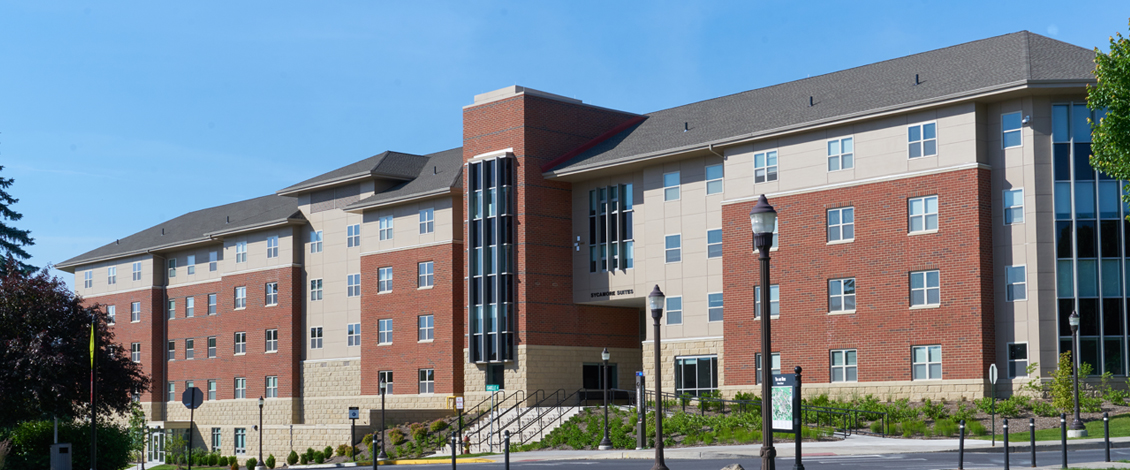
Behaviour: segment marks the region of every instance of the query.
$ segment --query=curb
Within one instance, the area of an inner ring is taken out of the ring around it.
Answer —
[[[1092,450],[1105,448],[1105,443],[1101,441],[1097,442],[1086,442],[1073,445],[1069,439],[1067,448],[1069,452],[1073,450]],[[980,447],[973,449],[966,448],[963,452],[970,453],[1003,453],[1003,443],[1000,447]],[[1037,441],[1036,449],[1038,452],[1043,451],[1053,451],[1060,450],[1060,446],[1058,441],[1051,445],[1041,445],[1041,442],[1050,442],[1048,441]],[[1009,445],[1010,454],[1022,452],[1029,452],[1031,448],[1030,442],[1026,442],[1022,445]],[[1111,448],[1130,448],[1130,442],[1119,442],[1111,441]],[[938,451],[941,452],[957,452],[956,448],[954,450]]]
[[[433,464],[445,464],[450,462],[450,459],[404,459],[402,460],[396,460],[380,461],[378,465],[410,465]],[[456,460],[457,463],[494,463],[494,460],[483,458],[466,458]]]

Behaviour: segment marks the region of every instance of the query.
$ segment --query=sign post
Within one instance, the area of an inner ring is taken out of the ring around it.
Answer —
[[[643,371],[636,371],[635,376],[635,380],[637,399],[637,445],[636,450],[642,450],[645,446],[645,440],[646,434],[644,431],[646,411],[646,397],[644,390],[645,377]]]
[[[488,440],[488,446],[490,447],[490,451],[493,452],[494,427],[495,421],[495,408],[496,406],[495,401],[496,395],[500,387],[496,384],[488,384],[486,387],[486,391],[491,392],[491,407],[490,434]]]
[[[350,443],[351,455],[353,461],[356,461],[356,450],[354,447],[356,443],[355,436],[355,422],[359,417],[360,413],[358,407],[349,407],[348,412],[348,417],[351,421],[351,439]]]
[[[802,414],[801,391],[802,377],[801,375],[802,369],[799,365],[794,368],[795,376],[795,385],[792,399],[793,407],[793,424],[795,443],[795,454],[793,470],[805,470],[802,460]]]
[[[460,396],[455,398],[455,405],[457,412],[457,426],[454,432],[453,431],[454,439],[459,443],[453,442],[453,452],[455,452],[457,447],[462,444],[461,434],[462,428],[462,415],[464,408],[464,398]]]
[[[998,375],[996,363],[990,365],[989,372],[989,379],[991,383],[991,415],[992,437],[991,447],[995,447],[995,439],[996,435],[995,422],[995,402],[996,398],[995,387]]]
[[[203,400],[203,393],[198,387],[188,387],[182,395],[182,402],[190,411],[190,427],[188,430],[187,456],[186,457],[188,470],[191,470],[192,460],[191,462],[194,423],[194,410],[202,404]]]

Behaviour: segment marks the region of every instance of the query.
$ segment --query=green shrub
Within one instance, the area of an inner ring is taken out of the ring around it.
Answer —
[[[956,422],[963,420],[967,422],[973,421],[977,411],[976,407],[968,406],[966,403],[960,402],[957,405],[957,410],[952,415],[952,419]]]
[[[406,437],[404,433],[399,428],[395,428],[388,431],[387,437],[390,443],[395,446],[398,446],[402,444],[406,441]]]
[[[228,459],[228,464],[233,466],[237,466],[238,464],[238,458],[235,456],[229,456]]]
[[[277,463],[275,458],[273,454],[269,454],[268,458],[265,461],[266,466],[270,469],[274,469]]]
[[[873,421],[870,425],[870,431],[875,434],[882,434],[883,430],[882,421]]]
[[[319,464],[323,464],[325,460],[325,456],[324,452],[320,451],[316,451],[314,454],[314,461]]]
[[[1038,401],[1040,400],[1032,402],[1031,408],[1034,414],[1041,417],[1051,417],[1058,416],[1059,412],[1051,403],[1044,401]]]
[[[348,446],[344,444],[340,444],[337,448],[335,452],[335,455],[340,456],[345,456],[346,454],[346,449],[350,446]]]
[[[232,470],[240,470],[239,467],[238,463],[231,463],[229,469]]]
[[[937,421],[943,419],[948,418],[949,414],[945,407],[945,400],[935,403],[928,398],[923,401],[923,411],[926,416],[932,420]]]
[[[939,436],[950,437],[955,436],[958,432],[958,424],[949,419],[941,419],[934,422],[934,434]]]
[[[427,428],[423,424],[419,423],[412,423],[410,426],[410,430],[412,439],[418,443],[421,443],[426,438],[428,433]]]
[[[10,447],[5,462],[5,468],[15,469],[32,468],[50,468],[50,453],[46,451],[53,442],[53,421],[25,421],[12,429],[0,432],[0,441],[10,440]],[[98,470],[118,470],[130,465],[132,442],[127,428],[112,423],[100,422],[97,430]],[[72,442],[72,468],[90,468],[90,427],[80,423],[59,421],[59,442]]]
[[[433,433],[437,433],[442,431],[448,428],[449,426],[447,422],[441,419],[433,421],[430,425],[429,430]]]
[[[287,457],[286,461],[288,466],[292,466],[296,464],[297,463],[299,458],[297,453],[296,452],[292,450],[288,456]]]
[[[208,461],[208,465],[213,466],[217,466],[219,463],[219,455],[215,453],[213,453],[209,455]]]
[[[304,453],[300,455],[300,464],[302,465],[306,465],[309,463],[310,459],[308,458],[306,453]]]
[[[257,461],[253,456],[252,458],[248,458],[245,462],[245,467],[246,465],[247,470],[252,470],[256,467]]]
[[[966,421],[966,428],[969,434],[976,436],[983,436],[989,434],[987,429],[980,421],[975,420],[971,421]]]
[[[925,422],[921,420],[912,420],[901,421],[900,426],[903,437],[911,437],[917,435],[925,435],[927,430]]]
[[[309,447],[306,451],[305,455],[306,455],[308,461],[312,461],[314,456],[315,450]]]
[[[326,446],[322,451],[325,458],[328,459],[333,457],[334,453],[334,449],[330,446]]]

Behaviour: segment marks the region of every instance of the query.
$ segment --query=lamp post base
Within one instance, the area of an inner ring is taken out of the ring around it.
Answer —
[[[261,462],[257,464],[256,469],[257,470],[266,470],[266,466],[262,463]]]
[[[603,444],[598,446],[598,450],[612,450],[613,447],[610,445],[603,445]]]
[[[1086,429],[1078,429],[1080,430],[1072,429],[1068,429],[1067,434],[1068,438],[1076,438],[1087,437],[1088,433]]]

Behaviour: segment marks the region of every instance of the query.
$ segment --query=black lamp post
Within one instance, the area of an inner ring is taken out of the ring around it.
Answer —
[[[655,366],[654,370],[655,382],[655,461],[651,470],[669,470],[664,461],[662,423],[663,415],[663,407],[661,387],[661,349],[660,344],[661,334],[660,321],[662,317],[665,297],[657,284],[648,296],[649,306],[653,320],[654,334],[654,358]]]
[[[772,416],[771,342],[770,319],[770,260],[769,253],[773,239],[773,230],[775,226],[777,213],[767,200],[762,194],[750,213],[750,219],[753,236],[753,246],[759,252],[760,270],[761,339],[762,375],[762,447],[760,453],[762,460],[761,470],[775,470],[775,461],[776,451],[773,445]]]
[[[601,354],[603,361],[603,378],[604,400],[604,436],[598,447],[599,450],[612,450],[612,444],[609,435],[608,419],[609,415],[608,408],[608,391],[609,387],[608,376],[608,362],[610,358],[610,354],[606,347]]]
[[[381,433],[380,437],[381,447],[377,460],[387,460],[387,455],[385,451],[385,427],[386,423],[385,416],[385,398],[387,386],[385,379],[382,374],[379,383],[379,389],[381,397]]]
[[[1074,395],[1073,393],[1074,405],[1074,414],[1070,429],[1074,437],[1084,437],[1087,435],[1085,427],[1080,417],[1079,394],[1079,376],[1078,378],[1080,360],[1079,357],[1079,344],[1078,333],[1080,322],[1080,317],[1074,310],[1069,317],[1069,323],[1072,333],[1072,348]]]
[[[257,468],[266,468],[263,462],[262,451],[263,435],[264,431],[263,424],[263,415],[264,399],[261,395],[258,400],[259,414],[259,444],[259,457],[257,463]]]

